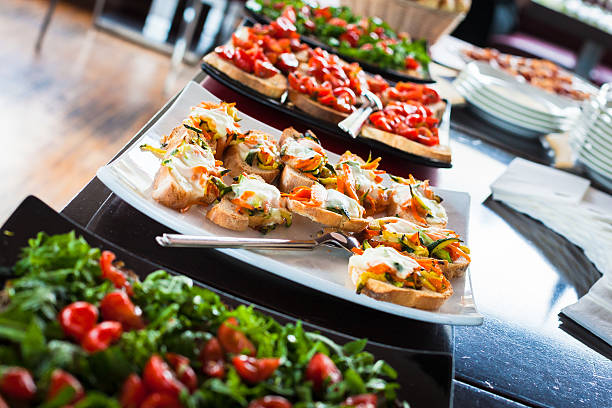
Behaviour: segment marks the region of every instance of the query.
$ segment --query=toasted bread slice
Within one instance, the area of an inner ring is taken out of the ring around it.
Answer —
[[[446,108],[446,103],[443,99],[435,103],[426,105],[425,106],[432,112],[433,116],[440,120],[443,116],[444,112]],[[381,96],[381,101],[385,107],[389,102],[396,101],[390,98],[385,95],[387,94],[383,92]]]
[[[454,292],[451,286],[444,292],[440,293],[424,288],[419,290],[407,288],[399,288],[389,283],[373,279],[368,279],[362,289],[361,293],[377,300],[393,303],[404,306],[427,310],[435,310],[441,307],[447,299],[451,297]],[[353,283],[357,281],[359,272],[353,267],[349,267],[349,276]]]
[[[452,159],[451,150],[448,145],[442,145],[428,146],[408,139],[402,136],[384,131],[378,129],[372,126],[366,125],[361,129],[361,137],[372,139],[393,147],[399,150],[416,155],[429,158],[445,163],[450,163]]]
[[[284,92],[288,89],[288,82],[286,77],[279,73],[269,78],[261,78],[242,70],[230,62],[221,58],[214,51],[204,56],[203,61],[217,69],[231,78],[264,95],[278,100]]]
[[[203,197],[199,190],[192,188],[186,188],[187,186],[177,181],[168,167],[164,166],[160,166],[154,180],[151,194],[153,199],[163,205],[178,210],[182,210],[196,204],[207,205],[213,202],[217,198],[216,189],[208,189]]]
[[[438,264],[439,264],[443,273],[447,279],[460,278],[464,275],[470,263],[467,259],[462,257],[450,263],[444,260],[438,260]]]
[[[233,177],[237,177],[242,173],[258,175],[266,182],[272,185],[280,173],[280,169],[271,169],[273,170],[262,169],[257,166],[250,165],[243,160],[242,160],[239,147],[236,145],[231,145],[226,149],[223,162],[225,167],[230,170],[229,174]]]
[[[227,197],[223,197],[218,204],[215,205],[207,212],[206,217],[214,223],[224,228],[236,231],[244,231],[248,229],[249,225],[249,215],[239,213],[237,206],[230,201]]]
[[[302,186],[310,187],[317,181],[308,177],[303,173],[289,166],[285,166],[281,174],[279,184],[279,190],[286,193],[291,192],[294,188]]]
[[[289,101],[293,103],[298,108],[303,111],[320,120],[334,123],[338,123],[347,117],[349,115],[322,104],[312,99],[309,96],[289,88]]]
[[[285,207],[295,213],[306,217],[317,223],[330,227],[350,232],[357,232],[366,228],[368,224],[368,220],[363,218],[350,218],[328,210],[323,208],[310,206],[304,204],[298,201],[289,199],[285,197]]]

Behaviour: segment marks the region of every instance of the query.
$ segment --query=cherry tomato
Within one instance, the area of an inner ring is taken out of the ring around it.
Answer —
[[[232,35],[232,44],[237,48],[249,49],[253,47],[253,42],[249,39],[251,38],[243,38],[242,36],[238,36],[235,32]]]
[[[234,56],[234,49],[232,48],[227,47],[223,46],[217,46],[215,49],[215,53],[216,53],[223,59],[230,61],[232,61]]]
[[[348,397],[341,405],[346,406],[357,408],[377,408],[377,396],[374,394],[359,394],[361,395],[352,396]]]
[[[236,48],[234,52],[233,61],[236,66],[245,72],[252,73],[254,69],[254,62],[246,52],[246,51],[240,48]]]
[[[415,70],[419,68],[419,62],[415,59],[412,57],[409,56],[405,58],[405,67],[410,70]]]
[[[352,30],[348,30],[340,35],[339,38],[340,41],[346,41],[352,48],[357,47],[360,38],[360,34],[357,32]]]
[[[121,408],[139,408],[144,400],[146,396],[146,389],[142,380],[138,375],[133,373],[129,375],[123,384],[122,389],[119,400]]]
[[[283,397],[279,396],[265,396],[265,397],[254,400],[250,402],[247,408],[291,408],[292,404],[288,400]]]
[[[174,396],[178,396],[181,390],[184,389],[184,385],[178,381],[175,375],[170,368],[159,355],[154,354],[150,358],[145,366],[143,373],[143,379],[147,389],[155,392],[166,393]]]
[[[281,14],[281,16],[286,18],[290,20],[293,23],[295,23],[297,19],[296,11],[295,10],[293,6],[288,6],[288,7],[284,9],[284,10]]]
[[[128,295],[131,291],[131,287],[124,273],[113,265],[113,261],[116,259],[115,254],[110,251],[103,251],[101,255],[100,261],[100,265],[102,272],[102,277],[109,280],[113,283],[116,288],[126,288],[128,291]]]
[[[246,354],[252,356],[256,355],[256,350],[254,346],[244,333],[234,328],[239,326],[238,320],[234,317],[230,317],[218,328],[217,336],[222,347],[227,352],[237,354]]]
[[[116,291],[107,294],[102,300],[100,304],[100,309],[103,319],[120,322],[124,331],[143,329],[145,326],[141,316],[142,312],[139,307],[135,306],[124,291]]]
[[[377,74],[378,75],[372,76],[368,76],[366,80],[370,91],[374,92],[375,93],[379,93],[383,91],[389,87],[389,86],[388,82],[384,80],[381,76]]]
[[[276,38],[293,38],[291,37],[297,38],[298,34],[297,35],[297,30],[293,22],[288,18],[282,16],[273,21],[269,24],[273,31]]]
[[[80,341],[86,334],[90,330],[94,327],[98,319],[98,309],[93,305],[87,302],[78,301],[67,306],[59,313],[59,322],[65,334],[74,339]]]
[[[9,406],[4,399],[0,396],[0,408],[10,408]]]
[[[0,392],[7,397],[27,401],[34,397],[36,390],[36,384],[35,384],[31,374],[27,369],[19,367],[10,367],[4,371],[0,380]]]
[[[325,105],[331,106],[335,105],[336,101],[336,99],[333,95],[333,93],[330,93],[326,95],[320,95],[317,97],[317,101],[322,104]]]
[[[299,63],[297,59],[294,54],[290,53],[283,53],[278,56],[278,61],[277,59],[276,65],[281,71],[285,73],[289,73],[295,71],[298,67]]]
[[[224,354],[219,341],[216,337],[213,337],[205,344],[200,353],[200,360],[202,364],[202,370],[207,376],[212,377],[223,378],[225,374],[224,359]]]
[[[174,371],[175,374],[179,381],[185,385],[190,392],[193,392],[197,387],[197,377],[194,370],[190,365],[190,362],[188,358],[178,354],[174,353],[166,353],[166,359]]]
[[[316,27],[316,25],[313,20],[307,19],[303,22],[303,25],[307,30],[311,31],[315,31]]]
[[[75,377],[63,370],[59,369],[55,369],[52,373],[49,387],[46,399],[48,401],[52,400],[67,387],[71,387],[74,392],[73,397],[70,402],[73,403],[82,399],[85,395],[82,385]]]
[[[237,355],[231,360],[241,378],[250,383],[255,384],[265,380],[271,376],[280,364],[280,359],[276,358],[263,358],[259,359],[245,355]]]
[[[306,369],[306,378],[312,382],[315,390],[321,390],[323,384],[327,381],[332,384],[336,383],[342,380],[342,374],[331,359],[326,355],[319,352],[314,355],[309,362]]]
[[[331,10],[329,6],[328,7],[320,8],[314,10],[314,13],[315,17],[322,17],[327,20],[331,18],[332,16]]]
[[[145,399],[140,406],[140,408],[181,408],[181,404],[177,396],[172,394],[166,393],[154,392]]]
[[[254,74],[259,77],[264,78],[269,78],[279,73],[279,70],[274,67],[269,61],[261,60],[257,59],[254,64]]]
[[[94,326],[86,335],[82,340],[81,345],[85,350],[91,353],[104,350],[109,347],[109,345],[119,339],[123,332],[121,323],[112,321],[105,321]]]
[[[296,38],[292,38],[290,41],[290,49],[292,52],[296,52],[305,50],[309,48],[307,44],[300,42],[300,40]]]
[[[328,24],[340,27],[345,27],[347,26],[347,22],[346,21],[342,19],[337,17],[333,17],[327,21]]]

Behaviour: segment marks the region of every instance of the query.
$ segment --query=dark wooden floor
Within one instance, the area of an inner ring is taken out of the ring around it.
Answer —
[[[92,28],[90,13],[63,3],[58,5],[40,54],[34,53],[34,44],[38,28],[49,2],[42,0],[1,0],[0,5],[0,133],[4,152],[0,164],[0,224],[28,193],[36,195],[58,210],[95,174],[98,167],[106,163],[157,110],[195,74],[197,67],[183,67],[175,81],[165,84],[170,65],[169,57],[138,46]]]

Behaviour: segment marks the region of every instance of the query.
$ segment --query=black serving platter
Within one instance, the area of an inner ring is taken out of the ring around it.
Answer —
[[[319,47],[331,53],[336,54],[344,60],[348,62],[357,62],[366,71],[372,74],[378,74],[391,81],[396,82],[400,81],[418,83],[433,83],[437,82],[430,76],[429,67],[425,67],[424,77],[417,77],[405,74],[395,70],[382,68],[374,64],[341,53],[335,48],[324,43],[313,37],[301,35],[301,41],[313,47]],[[245,9],[249,17],[259,23],[264,24],[269,24],[272,20],[266,16],[255,11],[250,5],[251,1],[245,2]]]
[[[35,237],[40,230],[50,234],[56,234],[74,231],[85,238],[90,245],[110,250],[141,278],[154,271],[165,268],[133,254],[94,234],[76,224],[66,217],[56,212],[36,197],[30,196],[25,199],[4,224],[0,236],[0,269],[11,268],[17,260],[22,248],[28,245],[28,239]],[[452,356],[444,353],[423,352],[369,341],[366,349],[378,359],[382,359],[390,363],[398,372],[398,382],[402,385],[398,395],[400,399],[408,401],[412,407],[448,407],[451,401],[453,368]],[[341,344],[354,340],[354,337],[319,326],[304,322],[305,330],[318,332]],[[221,291],[195,280],[195,283],[218,294],[223,302],[233,307],[250,303],[240,297]],[[263,307],[254,305],[255,309],[274,318],[282,324],[296,321],[294,317]],[[0,284],[4,285],[6,274],[2,274]]]
[[[214,79],[235,91],[256,101],[294,118],[299,120],[311,128],[321,130],[339,138],[347,140],[354,140],[384,152],[391,154],[418,164],[440,168],[451,168],[452,164],[439,161],[405,152],[381,142],[372,139],[360,137],[354,139],[340,128],[334,123],[321,120],[295,107],[289,105],[284,101],[278,100],[264,95],[245,85],[241,82],[232,78],[216,68],[205,62],[202,62],[201,67],[204,72]],[[446,100],[446,110],[443,116],[445,118],[450,118],[450,114],[451,104]]]

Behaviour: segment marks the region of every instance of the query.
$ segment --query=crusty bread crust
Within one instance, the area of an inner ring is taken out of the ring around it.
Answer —
[[[230,62],[219,57],[214,51],[204,56],[203,61],[217,69],[233,79],[238,81],[264,95],[272,98],[279,99],[283,93],[288,89],[288,82],[286,77],[279,73],[269,78],[261,78],[240,69]]]
[[[215,205],[207,212],[206,217],[214,223],[224,228],[236,231],[244,231],[248,229],[249,225],[249,219],[248,215],[239,213],[235,204],[232,203],[227,197],[223,197],[220,202]]]
[[[281,171],[278,169],[270,170],[262,169],[256,166],[251,166],[241,159],[240,154],[240,148],[236,145],[231,145],[226,149],[223,161],[224,167],[230,170],[229,174],[233,177],[237,177],[243,173],[257,175],[261,177],[266,183],[273,184]]]
[[[282,133],[279,140],[279,146],[283,146],[287,139],[291,138],[297,140],[301,137],[301,133],[294,128],[292,127],[288,127],[290,128],[285,128]]]
[[[308,96],[292,89],[289,89],[289,101],[293,103],[298,108],[303,111],[320,120],[334,123],[338,123],[347,117],[348,115],[315,101]]]
[[[305,205],[299,201],[284,198],[284,204],[286,208],[295,213],[306,217],[317,223],[327,226],[350,232],[358,232],[366,228],[369,222],[367,219],[359,218],[352,218],[350,219],[337,213],[322,208]]]
[[[216,198],[216,189],[208,189],[205,197],[200,197],[192,191],[185,190],[173,177],[169,168],[161,165],[157,172],[154,180],[151,194],[153,199],[163,205],[176,210],[182,210],[192,205],[196,204],[207,205],[213,202]]]
[[[290,193],[294,188],[302,186],[309,187],[313,185],[316,181],[308,177],[303,173],[289,166],[285,166],[281,174],[279,184],[279,189],[281,192]]]
[[[361,129],[361,136],[367,138],[375,140],[393,147],[402,151],[420,156],[426,157],[446,163],[450,163],[452,158],[450,147],[447,145],[442,145],[428,146],[408,139],[399,135],[380,130],[372,126],[366,125]]]
[[[441,293],[435,292],[425,288],[418,290],[406,288],[399,288],[388,283],[373,279],[368,279],[361,293],[378,300],[393,303],[404,306],[427,310],[435,310],[441,307],[447,299],[451,297],[454,292],[451,286],[445,292]],[[352,282],[356,281],[354,275],[359,273],[353,267],[349,267],[349,276]]]

